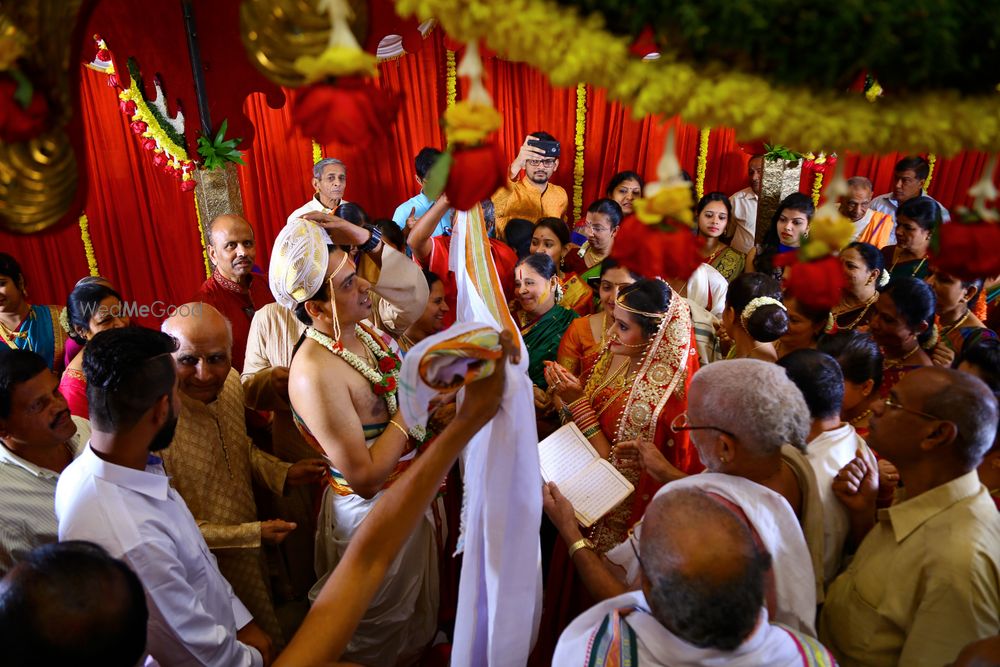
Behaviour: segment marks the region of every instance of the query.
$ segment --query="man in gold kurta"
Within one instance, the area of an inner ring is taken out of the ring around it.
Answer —
[[[876,406],[868,438],[871,447],[897,466],[907,495],[876,516],[875,499],[878,489],[878,467],[871,454],[854,459],[838,473],[833,489],[851,514],[852,537],[861,544],[849,568],[830,585],[821,617],[820,634],[841,665],[873,667],[938,667],[952,662],[967,643],[1000,633],[1000,517],[975,468],[993,442],[998,422],[997,403],[987,386],[976,378],[953,370],[934,367],[917,370],[904,377],[893,389],[887,402]]]
[[[568,196],[565,189],[549,181],[559,166],[559,147],[553,136],[545,132],[536,132],[527,136],[516,157],[510,166],[507,181],[491,198],[495,208],[495,226],[498,237],[504,239],[506,225],[512,217],[526,219],[534,223],[542,217],[556,217],[565,220],[568,207]],[[548,153],[528,143],[542,139],[555,145]]]
[[[279,519],[259,521],[253,491],[254,480],[277,495],[283,495],[287,484],[301,484],[319,480],[326,470],[322,459],[305,459],[295,464],[286,463],[257,449],[247,435],[244,418],[243,393],[238,374],[230,367],[231,329],[225,318],[210,305],[194,303],[179,307],[178,313],[164,322],[163,330],[178,339],[179,347],[175,354],[182,407],[175,436],[169,452],[164,452],[164,465],[173,485],[184,499],[218,562],[220,570],[261,627],[280,645],[282,634],[272,603],[261,547],[265,543],[278,544],[297,524]]]

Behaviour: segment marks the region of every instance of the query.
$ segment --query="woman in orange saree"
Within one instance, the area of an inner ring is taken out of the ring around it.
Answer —
[[[687,408],[687,387],[699,366],[689,311],[686,301],[661,280],[644,279],[622,289],[615,303],[612,332],[590,373],[581,380],[556,363],[546,367],[549,384],[567,407],[571,417],[598,453],[610,461],[635,487],[635,492],[593,525],[587,534],[595,551],[602,554],[626,539],[630,527],[639,519],[660,484],[644,473],[635,458],[615,455],[619,444],[641,440],[652,441],[672,465],[690,474],[702,469],[697,453],[685,434],[672,434],[669,424]],[[547,579],[539,645],[533,658],[533,664],[543,664],[547,660],[562,629],[576,616],[592,604],[569,559],[566,545],[557,539]]]

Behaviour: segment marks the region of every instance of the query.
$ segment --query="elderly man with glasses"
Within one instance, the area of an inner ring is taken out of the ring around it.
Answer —
[[[691,487],[713,495],[741,516],[773,561],[766,597],[769,618],[813,635],[816,605],[822,592],[823,517],[812,470],[801,450],[810,430],[809,410],[801,393],[780,367],[763,361],[743,359],[716,362],[700,369],[689,384],[688,413],[679,415],[670,428],[675,432],[688,431],[707,472],[689,477],[670,465],[649,442],[618,443],[616,452],[619,457],[633,453],[649,475],[666,484],[656,495]],[[630,538],[601,557],[586,542],[569,501],[551,483],[543,489],[543,508],[570,549],[573,564],[594,600],[606,600],[640,585],[639,553],[643,553],[642,535],[648,536],[649,526],[636,525]]]
[[[497,236],[503,239],[507,222],[513,218],[522,218],[535,222],[543,217],[556,217],[565,221],[568,205],[568,196],[565,189],[549,182],[559,165],[560,149],[558,141],[548,132],[535,132],[527,136],[509,170],[507,182],[491,198],[495,208],[495,223]]]
[[[876,512],[875,499],[878,489],[878,467],[872,455],[859,456],[842,469],[834,483],[834,491],[850,511],[853,543],[860,545],[848,569],[831,584],[821,619],[821,635],[842,666],[942,665],[952,662],[967,643],[1000,633],[1000,518],[975,469],[995,440],[998,421],[997,401],[987,386],[977,378],[951,369],[931,367],[911,372],[893,388],[888,399],[876,405],[868,437],[870,446],[898,467],[903,495],[890,508]]]

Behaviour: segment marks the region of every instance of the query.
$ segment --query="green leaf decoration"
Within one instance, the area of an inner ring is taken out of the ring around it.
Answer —
[[[765,160],[774,162],[779,160],[794,161],[801,159],[804,155],[779,144],[771,145],[765,143]]]
[[[444,191],[453,162],[452,149],[450,146],[434,163],[427,174],[424,183],[424,189],[426,196],[435,201]]]
[[[198,137],[198,152],[203,158],[202,167],[209,170],[224,168],[226,163],[230,162],[246,166],[238,147],[244,139],[238,138],[224,139],[228,126],[228,119],[222,122],[219,130],[212,139],[204,134]]]
[[[33,96],[34,90],[32,83],[19,69],[15,68],[8,71],[17,84],[16,89],[12,97],[21,107],[26,109],[29,105]]]

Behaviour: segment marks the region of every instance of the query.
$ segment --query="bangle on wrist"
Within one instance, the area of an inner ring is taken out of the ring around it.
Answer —
[[[583,538],[578,540],[569,546],[568,553],[571,560],[577,551],[584,548],[590,549],[592,552],[595,548],[595,546],[588,538]]]

